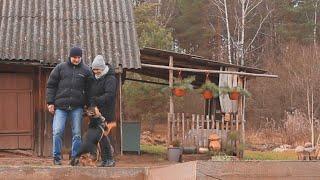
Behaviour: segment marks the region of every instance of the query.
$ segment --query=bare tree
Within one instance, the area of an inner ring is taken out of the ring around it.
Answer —
[[[225,24],[226,26],[227,36],[226,40],[227,39],[228,57],[228,61],[231,65],[232,63],[231,45],[231,39],[229,23],[228,9],[226,0],[212,0],[211,2],[218,8],[220,12],[223,16],[221,16],[221,18]]]
[[[314,22],[313,35],[313,39],[314,45],[316,48],[317,42],[317,15],[319,2],[320,0],[313,0],[314,14]],[[316,54],[316,51],[315,52]]]
[[[235,29],[233,35],[231,35],[230,26],[230,19],[228,7],[229,9],[230,7],[226,0],[210,0],[217,8],[221,12],[221,17],[225,25],[227,37],[224,39],[227,39],[228,57],[229,63],[234,63],[242,65],[246,64],[245,63],[245,56],[252,46],[254,42],[258,36],[263,25],[265,21],[269,16],[272,12],[266,4],[267,13],[263,16],[262,13],[254,11],[259,7],[257,6],[261,6],[264,0],[238,0],[235,4],[234,10],[235,10],[234,16],[235,20],[235,24],[233,25]],[[253,19],[251,18],[255,18],[259,15],[260,16],[258,26],[256,31],[253,37],[249,38],[245,35],[247,23]],[[235,52],[235,60],[232,59],[233,55],[232,48]],[[246,38],[249,41],[246,44]],[[239,13],[239,8],[241,10]]]

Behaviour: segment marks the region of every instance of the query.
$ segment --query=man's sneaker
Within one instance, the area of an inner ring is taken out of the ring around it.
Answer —
[[[61,160],[59,159],[54,159],[53,162],[54,165],[62,165]]]
[[[114,167],[115,165],[115,161],[113,160],[104,160],[106,161],[102,161],[101,164],[97,167]]]
[[[77,158],[72,158],[70,162],[71,167],[72,166],[76,166],[79,165],[79,159]]]

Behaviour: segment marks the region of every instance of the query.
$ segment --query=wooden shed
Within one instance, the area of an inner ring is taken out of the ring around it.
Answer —
[[[143,48],[141,51],[141,69],[130,70],[135,72],[149,76],[160,78],[169,81],[169,86],[173,85],[173,77],[181,76],[183,78],[191,76],[195,76],[194,87],[199,87],[208,79],[221,87],[234,87],[239,86],[246,89],[248,79],[260,77],[271,78],[275,78],[278,76],[269,74],[266,70],[244,66],[240,66],[216,61],[199,56],[188,54],[184,54],[152,48]],[[172,95],[170,95],[169,103],[170,107],[168,114],[168,119],[167,136],[168,144],[174,140],[179,140],[185,146],[208,147],[208,141],[210,134],[215,133],[225,142],[227,134],[232,131],[240,134],[242,143],[244,143],[245,135],[245,125],[246,119],[245,114],[246,98],[243,96],[236,100],[231,100],[228,95],[221,95],[215,98],[206,99],[203,108],[203,113],[199,114],[191,114],[187,112],[176,112],[174,108]]]
[[[36,0],[24,1],[0,0],[0,7],[0,100],[0,149],[22,149],[31,150],[39,156],[50,156],[52,147],[52,116],[47,112],[45,98],[46,82],[53,67],[60,62],[67,60],[69,49],[74,46],[79,46],[84,50],[83,61],[89,65],[96,55],[102,54],[108,62],[116,68],[119,87],[121,87],[121,73],[127,69],[140,69],[140,56],[134,24],[132,1],[128,0],[119,0],[115,1],[101,0],[90,1],[84,0],[70,0],[66,1],[60,0]],[[118,88],[116,111],[116,121],[120,123],[121,113],[120,97],[122,88]],[[120,147],[120,125],[113,133],[117,151]],[[70,141],[70,132],[66,132],[65,145]]]

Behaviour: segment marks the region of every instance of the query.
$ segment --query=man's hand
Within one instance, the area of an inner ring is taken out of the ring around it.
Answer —
[[[52,114],[54,114],[55,108],[53,104],[51,104],[46,107],[48,107],[48,111]]]
[[[95,110],[95,115],[96,117],[100,117],[101,115],[101,114],[97,106],[93,109]]]

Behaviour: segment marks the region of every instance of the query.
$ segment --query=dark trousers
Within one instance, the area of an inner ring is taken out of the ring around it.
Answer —
[[[113,160],[113,156],[114,150],[113,146],[111,144],[110,137],[108,136],[103,136],[101,140],[100,140],[101,156],[102,161],[111,160]]]

